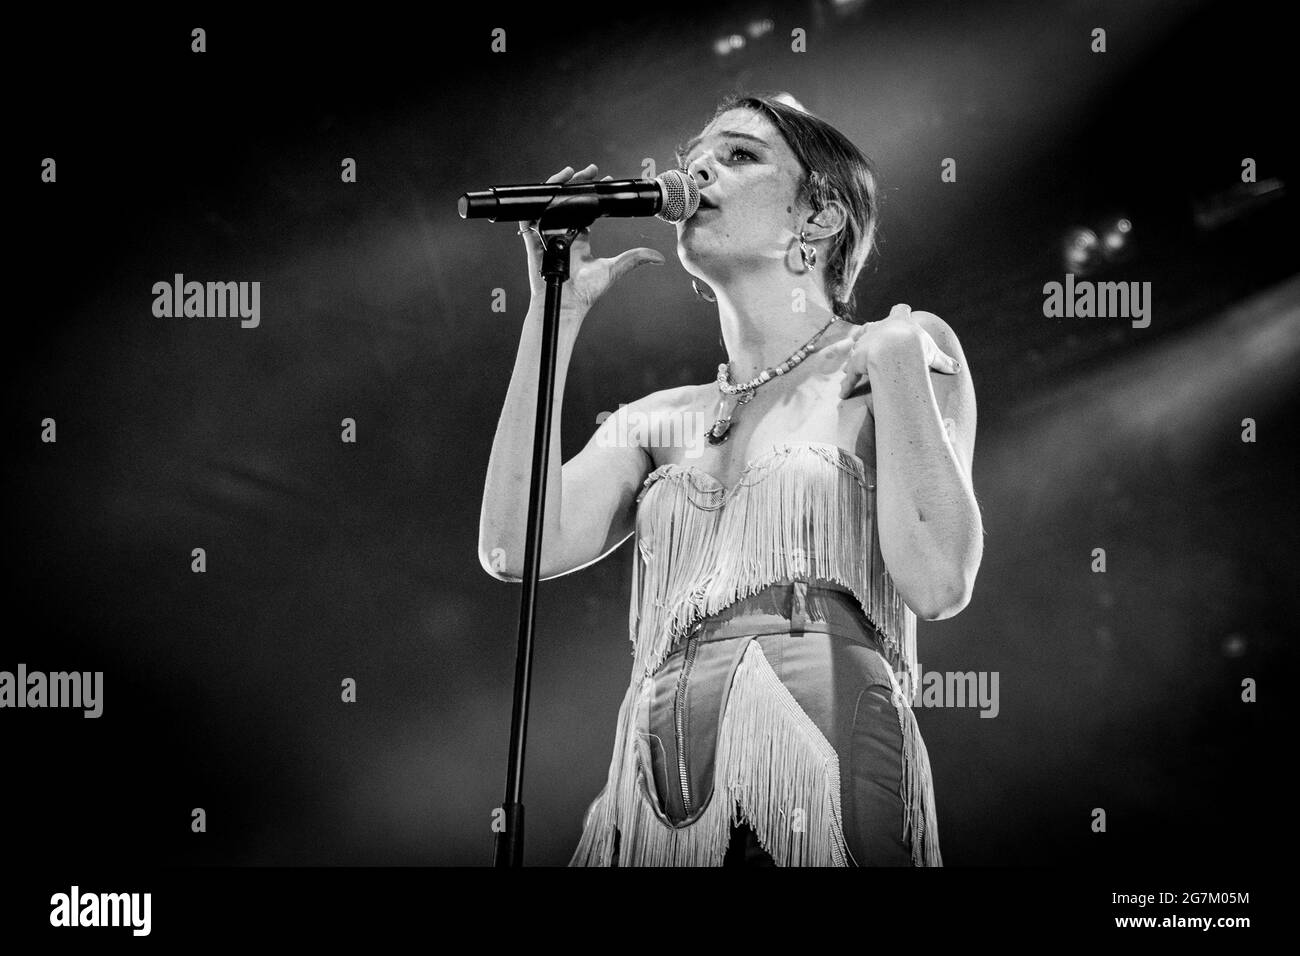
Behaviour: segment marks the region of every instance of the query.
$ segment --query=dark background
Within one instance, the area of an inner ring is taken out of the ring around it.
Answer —
[[[1197,228],[1194,205],[1233,189],[1248,155],[1264,179],[1295,179],[1293,45],[1266,3],[882,3],[742,4],[522,14],[481,4],[418,18],[371,9],[285,21],[204,11],[131,20],[25,12],[9,36],[24,63],[10,111],[17,288],[6,353],[5,575],[9,616],[0,669],[105,671],[104,717],[54,710],[0,711],[8,858],[213,864],[488,864],[491,810],[502,801],[519,587],[489,578],[475,554],[482,480],[528,297],[523,251],[512,224],[459,221],[454,199],[468,188],[543,179],[566,164],[636,177],[648,156],[663,170],[728,90],[788,90],[863,147],[881,169],[881,252],[859,281],[859,314],[874,321],[900,301],[943,315],[963,341],[980,403],[974,479],[988,537],[973,602],[955,619],[918,624],[923,670],[1000,672],[1001,715],[918,708],[933,763],[945,863],[1083,866],[1161,861],[1250,864],[1286,858],[1295,830],[1282,780],[1292,745],[1281,718],[1292,680],[1297,537],[1292,508],[1300,321],[1293,195],[1262,205],[1215,229]],[[598,565],[542,586],[526,781],[528,863],[567,863],[587,805],[603,784],[631,659],[627,631],[630,544]],[[600,414],[655,389],[708,379],[721,359],[716,320],[675,260],[672,228],[655,220],[607,220],[593,234],[598,253],[651,244],[670,259],[666,269],[636,271],[596,306],[577,346],[560,426],[566,458],[584,444]],[[1062,280],[1064,235],[1129,217],[1131,257],[1093,277],[1153,282],[1153,321],[1043,318],[1043,282]],[[262,326],[243,330],[236,319],[155,319],[151,285],[178,272],[197,280],[262,281]],[[712,41],[766,15],[774,32],[724,57]],[[208,53],[189,52],[191,27],[207,28]],[[1107,28],[1109,53],[1089,52],[1092,27]],[[359,443],[339,442],[341,418],[358,420]],[[38,181],[43,157],[57,158],[58,184]],[[339,182],[341,158],[357,159],[358,183]],[[808,53],[788,52],[795,26],[808,29]],[[191,548],[207,549],[208,573],[190,573]],[[359,702],[340,703],[342,678],[358,680]],[[1259,681],[1259,703],[1239,701],[1244,677]],[[495,26],[507,28],[507,54],[488,51]],[[939,182],[942,158],[958,160],[958,182]],[[58,444],[39,441],[44,417],[58,420]],[[1107,809],[1108,833],[1090,832],[1092,808]],[[190,832],[192,808],[207,810],[208,833]],[[1093,548],[1107,549],[1108,573],[1090,572]],[[1239,440],[1244,417],[1259,423],[1256,444]],[[491,312],[492,289],[507,290],[507,313]]]

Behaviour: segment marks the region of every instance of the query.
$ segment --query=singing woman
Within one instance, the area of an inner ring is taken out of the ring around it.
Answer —
[[[590,805],[571,865],[942,865],[930,760],[911,707],[917,682],[916,619],[948,619],[968,605],[982,554],[983,528],[971,478],[977,416],[972,380],[957,336],[938,316],[899,305],[872,322],[855,314],[854,283],[872,250],[877,226],[876,181],[869,160],[843,134],[783,96],[734,96],[723,101],[703,130],[678,150],[678,161],[701,186],[702,209],[677,227],[677,254],[697,293],[715,307],[726,355],[715,381],[658,391],[623,405],[597,428],[581,452],[562,463],[558,427],[552,430],[540,575],[545,580],[587,567],[634,535],[630,630],[633,670],[618,716],[607,783]],[[481,515],[479,551],[484,570],[505,581],[521,579],[542,315],[541,240],[532,224],[522,223],[533,296],[491,453]],[[573,245],[571,277],[564,283],[555,421],[575,340],[591,306],[621,275],[664,257],[647,247],[597,259],[585,234]],[[595,165],[556,172],[548,182],[582,182],[599,176]]]

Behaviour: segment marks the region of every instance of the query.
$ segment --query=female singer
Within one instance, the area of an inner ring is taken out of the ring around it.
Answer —
[[[602,423],[580,453],[561,464],[558,426],[552,431],[540,575],[544,580],[589,566],[635,534],[630,626],[634,670],[620,709],[607,784],[590,805],[571,865],[941,865],[929,758],[910,705],[916,681],[915,621],[950,618],[967,605],[982,555],[982,522],[970,479],[977,413],[972,382],[957,336],[938,316],[899,305],[878,321],[857,321],[853,283],[872,249],[877,219],[876,185],[869,161],[843,134],[784,97],[746,96],[726,99],[701,133],[677,152],[679,161],[701,186],[702,208],[677,228],[677,253],[698,295],[715,304],[727,355],[715,382],[665,389],[620,407]],[[487,469],[478,548],[484,569],[502,581],[521,579],[544,293],[540,236],[522,222],[533,296]],[[571,278],[564,283],[556,392],[556,422],[573,345],[588,310],[612,283],[635,267],[664,258],[648,247],[596,259],[584,234],[572,247]],[[596,165],[558,171],[547,182],[581,182],[598,176]]]

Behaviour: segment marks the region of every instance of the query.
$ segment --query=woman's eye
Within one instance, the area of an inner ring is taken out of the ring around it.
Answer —
[[[728,159],[734,159],[738,156],[751,160],[757,160],[757,155],[745,148],[737,146],[733,146],[727,153]],[[689,172],[690,162],[679,163],[678,169],[683,172]]]

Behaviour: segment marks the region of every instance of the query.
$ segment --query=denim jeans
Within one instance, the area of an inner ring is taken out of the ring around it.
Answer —
[[[839,756],[841,818],[849,865],[912,865],[911,848],[903,839],[905,808],[902,798],[903,742],[889,668],[874,630],[852,596],[841,589],[796,583],[773,586],[704,621],[693,634],[698,642],[689,652],[684,641],[654,673],[655,690],[644,721],[650,726],[641,762],[663,814],[676,826],[690,825],[714,796],[713,767],[722,715],[735,666],[749,641],[758,642],[771,669]],[[724,866],[769,866],[775,863],[744,821],[733,825]],[[825,619],[814,620],[808,616],[808,591],[814,591]],[[618,862],[616,834],[614,865]]]

